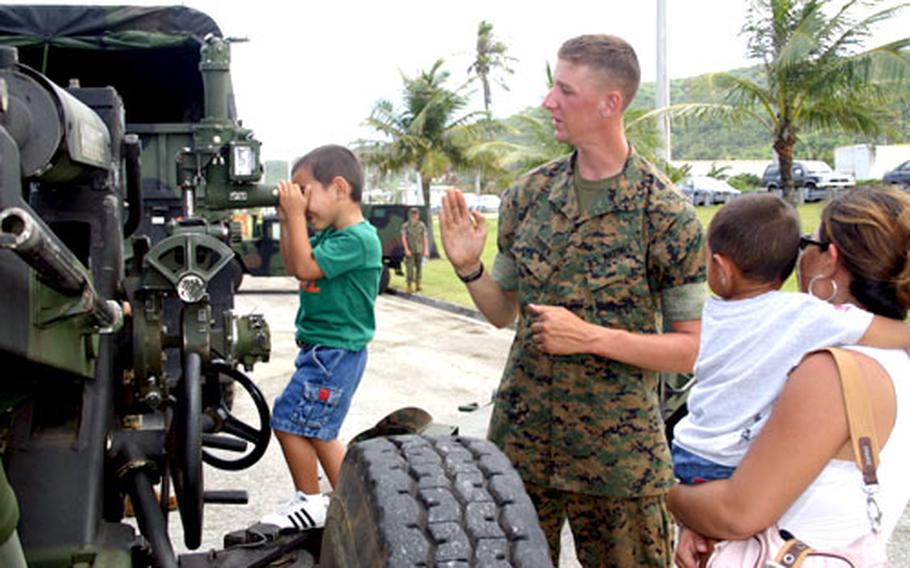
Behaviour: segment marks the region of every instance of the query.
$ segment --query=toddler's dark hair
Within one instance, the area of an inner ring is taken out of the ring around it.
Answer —
[[[708,243],[712,253],[723,255],[735,264],[747,279],[764,283],[783,283],[794,269],[799,250],[800,226],[798,214],[790,204],[773,194],[765,193],[755,193],[741,196],[719,210],[711,222],[708,231]]]
[[[364,174],[362,166],[356,155],[346,147],[338,145],[324,145],[313,150],[297,160],[294,164],[291,171],[292,176],[303,167],[309,169],[315,179],[325,186],[329,185],[334,177],[343,177],[351,187],[351,200],[357,203],[361,202],[364,183]]]

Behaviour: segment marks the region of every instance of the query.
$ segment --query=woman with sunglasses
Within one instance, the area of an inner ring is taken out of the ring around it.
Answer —
[[[775,523],[817,549],[857,549],[868,543],[863,559],[878,555],[884,560],[884,544],[910,499],[910,456],[898,446],[910,439],[910,359],[904,350],[855,347],[855,353],[870,399],[881,452],[878,472],[880,519],[868,513],[862,476],[854,464],[837,368],[829,354],[820,352],[807,355],[793,369],[758,436],[753,428],[745,454],[729,478],[700,484],[675,486],[668,497],[671,510],[684,527],[676,557],[679,566],[695,566],[708,547],[696,534],[715,539],[745,539]],[[910,301],[910,197],[893,189],[854,190],[827,204],[817,233],[797,239],[802,252],[797,263],[800,289],[835,305],[858,307],[879,316],[904,321]],[[787,342],[754,344],[753,349],[787,349]],[[793,322],[799,322],[802,313],[790,313]],[[788,329],[780,329],[780,338],[786,339]],[[716,408],[704,406],[704,412],[715,412]],[[709,326],[703,320],[703,337]]]

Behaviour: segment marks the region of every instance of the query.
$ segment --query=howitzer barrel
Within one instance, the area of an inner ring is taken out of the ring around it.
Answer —
[[[276,187],[263,184],[249,184],[236,187],[227,191],[209,191],[207,195],[207,206],[213,210],[220,210],[262,207],[274,207],[278,205],[278,192]]]
[[[11,207],[0,211],[0,248],[14,251],[30,266],[37,272],[42,281],[62,294],[69,296],[81,295],[88,308],[87,313],[100,327],[118,327],[122,322],[122,310],[116,302],[104,300],[98,296],[87,275],[87,270],[74,254],[52,233],[44,228],[30,212],[17,207]]]

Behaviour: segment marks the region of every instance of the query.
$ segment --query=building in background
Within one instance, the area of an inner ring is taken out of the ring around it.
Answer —
[[[902,163],[910,159],[910,144],[890,145],[859,144],[850,146],[835,148],[835,171],[852,174],[856,180],[881,179],[885,173]]]

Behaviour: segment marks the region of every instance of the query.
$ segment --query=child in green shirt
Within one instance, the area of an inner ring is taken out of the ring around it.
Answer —
[[[292,170],[292,180],[280,182],[278,215],[281,223],[281,253],[289,274],[300,280],[300,304],[296,319],[296,340],[300,350],[295,362],[296,371],[282,394],[275,400],[271,424],[281,445],[296,488],[296,493],[278,512],[264,517],[261,521],[287,529],[301,530],[324,525],[329,498],[319,491],[317,462],[321,464],[332,486],[336,486],[345,448],[336,438],[364,370],[367,356],[366,344],[372,339],[375,327],[374,308],[382,268],[381,245],[375,228],[363,218],[360,205],[364,177],[360,163],[351,151],[341,146],[327,145],[315,149],[296,162]],[[308,224],[316,231],[311,237]]]

